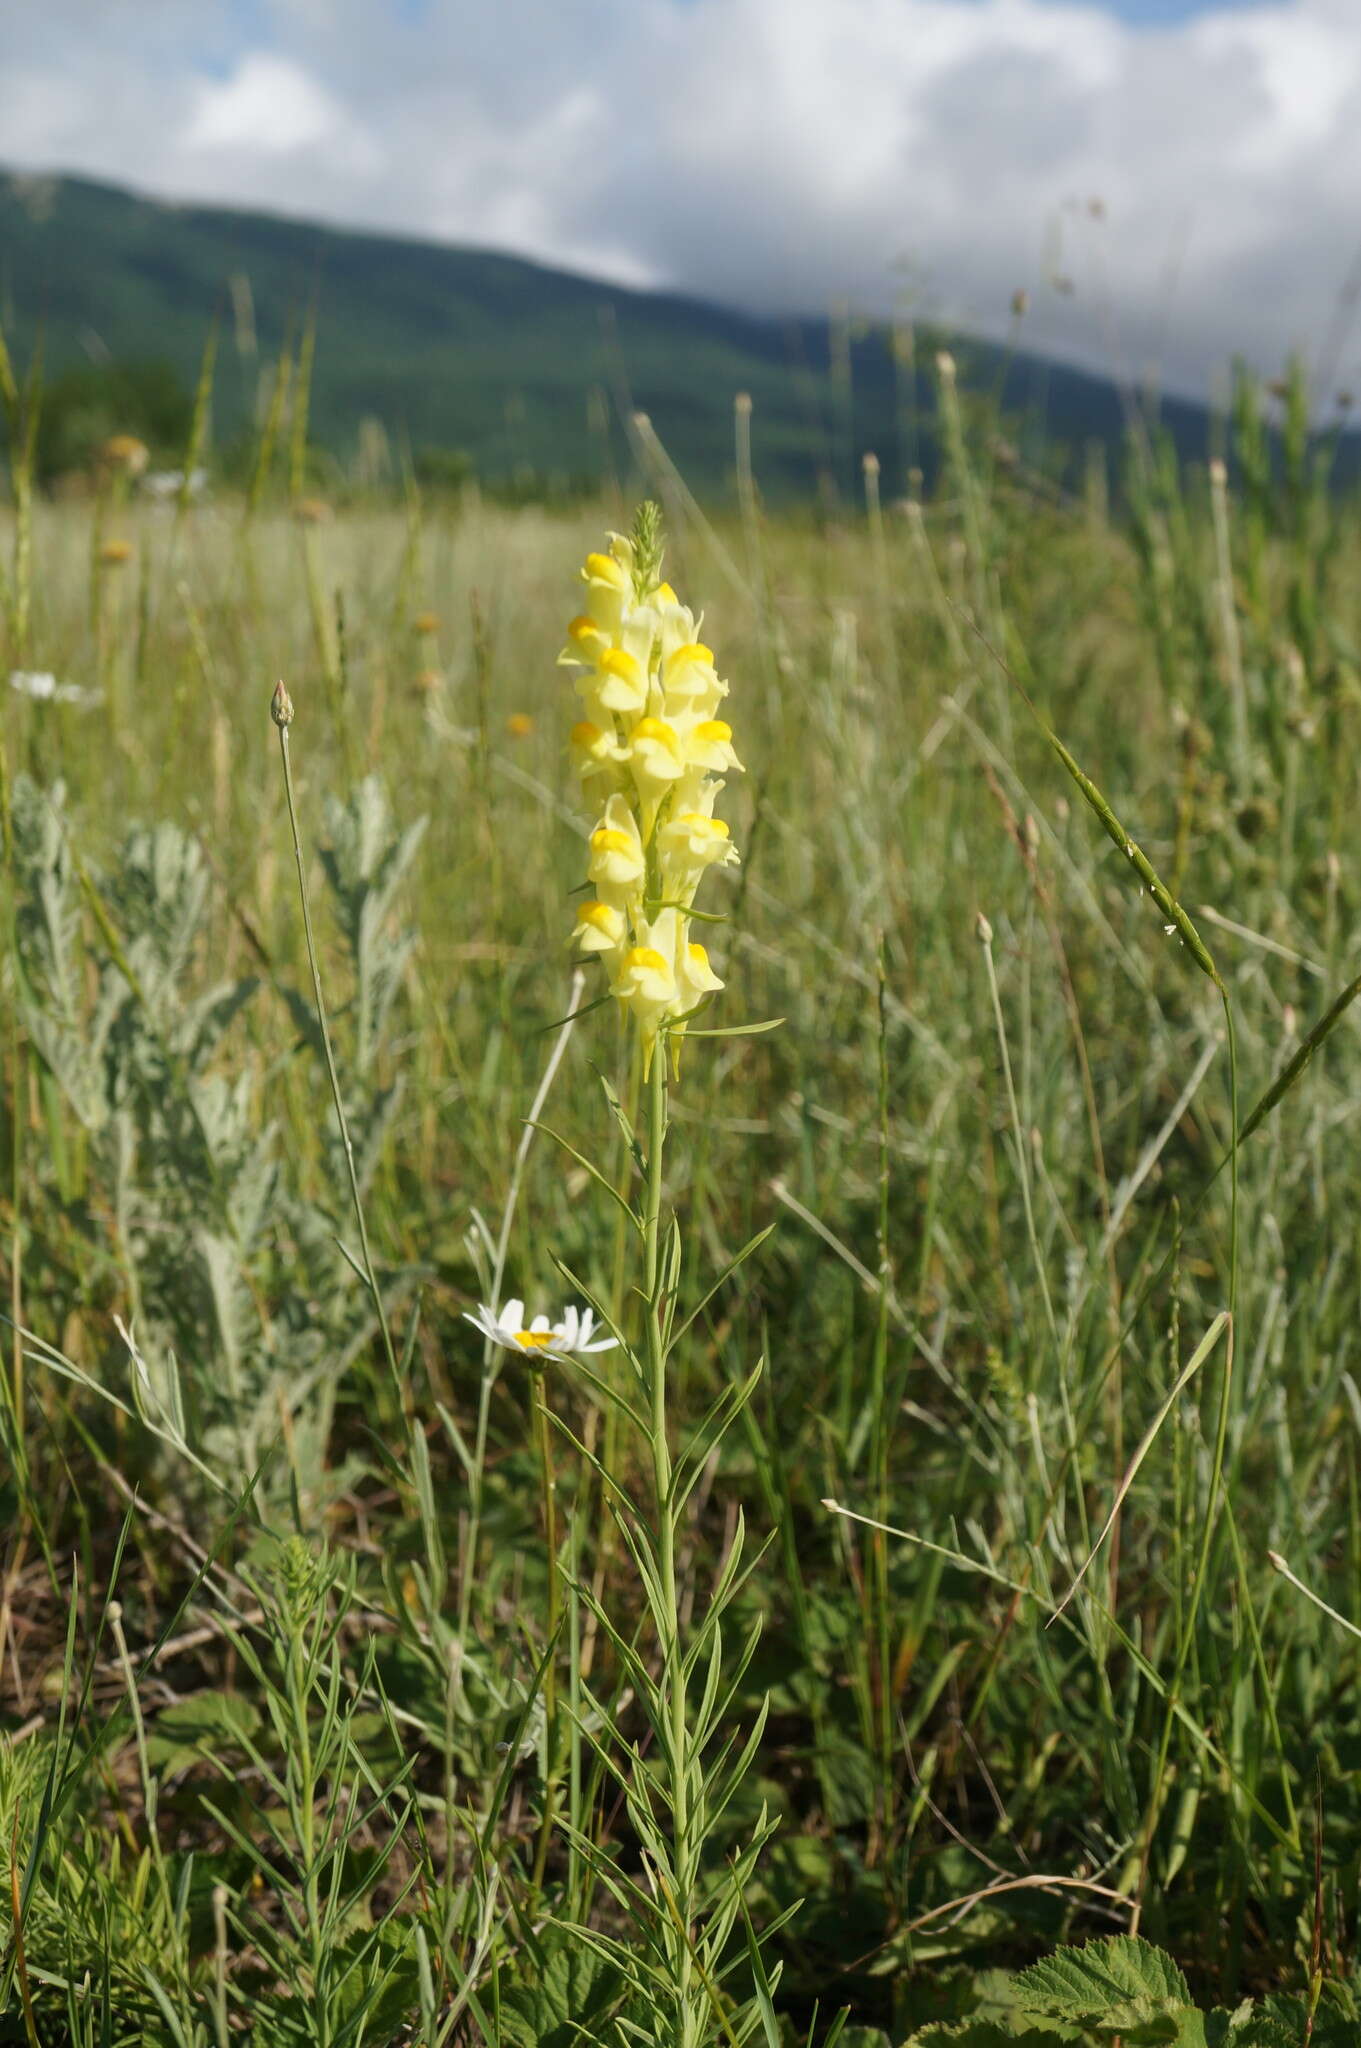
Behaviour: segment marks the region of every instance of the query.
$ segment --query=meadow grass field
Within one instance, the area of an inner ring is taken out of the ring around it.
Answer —
[[[1133,445],[1119,507],[1031,475],[960,418],[946,372],[943,468],[926,502],[865,496],[773,521],[744,473],[737,510],[705,517],[658,456],[669,584],[702,616],[742,764],[721,797],[740,861],[706,881],[704,942],[725,986],[645,1080],[638,1033],[569,944],[595,814],[567,757],[578,697],[558,659],[586,557],[634,521],[631,499],[559,510],[367,495],[325,506],[265,474],[248,497],[154,506],[114,466],[84,503],[34,501],[22,479],[0,521],[3,597],[3,1577],[0,1581],[0,2040],[95,2044],[713,2043],[1354,2043],[1361,1736],[1356,953],[1361,524],[1293,410],[1277,443],[1245,386],[1225,466],[1179,474],[1147,435]],[[516,1299],[550,1318],[590,1301],[616,1347],[584,1356],[500,1347],[466,1319]]]

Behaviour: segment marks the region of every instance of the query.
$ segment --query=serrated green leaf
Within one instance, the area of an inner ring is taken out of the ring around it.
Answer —
[[[507,1989],[502,1998],[502,2048],[584,2048],[623,2039],[611,2025],[625,1989],[621,1973],[604,1955],[573,1937],[571,1930],[550,1925],[524,1959],[524,1981]]]
[[[1217,2010],[1205,2015],[1205,2038],[1208,2048],[1298,2048],[1303,2038],[1303,2009],[1298,2022],[1293,2026],[1261,2010],[1244,2007],[1233,2013]]]
[[[953,2023],[933,2023],[911,2035],[903,2048],[1054,2048],[1057,2042],[1078,2040],[1077,2032],[1067,2027],[1037,2026],[1021,2020],[1011,2021],[990,2017],[969,2019]]]
[[[1136,1936],[1114,1936],[1076,1948],[1064,1948],[1019,1974],[1016,1983],[1017,2001],[1024,2010],[1136,2038],[1135,2030],[1152,2026],[1159,2030],[1136,2037],[1150,2041],[1195,2042],[1197,2034],[1179,2031],[1181,2019],[1193,2010],[1186,1980],[1171,1958]],[[1204,2039],[1203,2018],[1201,2022],[1199,2038]]]

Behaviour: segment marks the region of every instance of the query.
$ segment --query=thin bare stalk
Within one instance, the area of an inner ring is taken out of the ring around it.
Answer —
[[[361,1251],[362,1268],[374,1304],[393,1385],[400,1397],[400,1375],[386,1310],[375,1273],[350,1134],[333,1053],[311,919],[305,869],[291,768],[289,730],[295,714],[291,698],[281,680],[274,691],[271,712],[279,734],[285,791],[301,901],[305,939],[324,1054],[342,1144]]]

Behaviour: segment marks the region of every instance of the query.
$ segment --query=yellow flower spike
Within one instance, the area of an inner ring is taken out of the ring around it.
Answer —
[[[713,815],[725,773],[741,769],[728,724],[716,714],[728,692],[692,613],[660,574],[660,533],[655,508],[645,508],[635,527],[635,543],[611,535],[608,551],[589,554],[581,574],[586,588],[585,609],[571,621],[561,660],[574,666],[583,712],[570,732],[571,753],[587,793],[608,791],[589,838],[587,870],[593,891],[575,910],[573,941],[580,953],[601,959],[612,992],[638,1023],[647,1068],[669,1020],[677,1026],[722,985],[703,947],[690,939],[690,905],[708,867],[735,865],[739,858],[725,822]]]

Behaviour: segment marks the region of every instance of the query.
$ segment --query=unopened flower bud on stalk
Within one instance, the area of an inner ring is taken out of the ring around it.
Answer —
[[[295,715],[293,703],[282,679],[276,683],[271,702],[271,715],[277,727],[283,729],[292,723]]]

